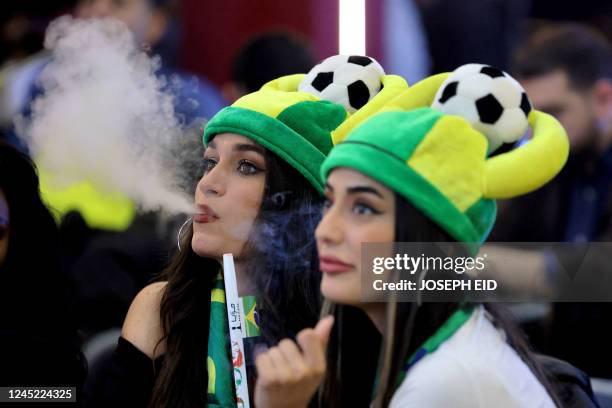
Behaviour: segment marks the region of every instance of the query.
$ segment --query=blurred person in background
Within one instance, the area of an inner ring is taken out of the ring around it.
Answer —
[[[176,95],[175,108],[177,114],[185,124],[201,125],[201,120],[212,117],[218,110],[225,106],[225,102],[218,89],[205,79],[185,72],[178,68],[178,47],[180,36],[180,26],[174,16],[176,7],[174,0],[128,0],[124,1],[104,0],[79,0],[74,8],[73,14],[78,18],[113,18],[125,23],[133,34],[137,43],[150,50],[150,54],[161,56],[161,66],[156,74],[166,77],[171,91]],[[36,82],[41,72],[50,61],[51,57],[46,50],[42,50],[45,30],[48,23],[61,12],[69,8],[66,3],[63,8],[57,5],[52,11],[49,7],[38,6],[32,10],[24,5],[22,13],[15,13],[15,17],[4,21],[3,29],[4,35],[3,47],[6,54],[4,58],[9,59],[0,76],[0,124],[6,132],[5,136],[13,143],[19,143],[12,128],[15,114],[22,113],[29,114],[29,105],[40,92]],[[24,37],[20,42],[12,37]],[[35,18],[39,14],[45,14],[43,17]]]
[[[38,190],[38,180],[33,163],[27,157],[11,146],[0,141],[0,280],[0,355],[0,386],[69,386],[77,388],[77,401],[80,401],[80,394],[85,376],[85,367],[73,314],[73,287],[62,263],[59,231],[51,215],[41,200]]]
[[[612,3],[608,0],[584,0],[580,2],[560,2],[556,0],[538,0],[532,2],[530,17],[545,22],[558,21],[556,22],[569,21],[583,23],[595,28],[608,38],[612,42]]]
[[[503,69],[508,68],[512,51],[520,39],[521,24],[528,15],[532,0],[466,0],[462,1],[448,0],[414,0],[420,12],[431,59],[431,72],[442,72],[451,71],[461,65],[477,61]]]
[[[133,33],[138,43],[150,48],[151,54],[160,56],[162,60],[161,68],[158,73],[172,80],[178,80],[178,86],[172,86],[172,90],[176,93],[177,99],[175,108],[186,124],[190,124],[193,120],[204,118],[209,119],[226,104],[219,91],[206,79],[184,72],[178,68],[178,46],[180,35],[180,27],[174,15],[177,5],[174,0],[80,0],[75,10],[76,17],[85,18],[98,18],[111,17],[124,22]]]
[[[0,139],[8,139],[13,144],[19,144],[15,134],[10,131],[14,115],[20,112],[29,100],[33,78],[37,76],[41,68],[48,60],[48,54],[40,51],[43,43],[45,30],[49,22],[57,16],[70,10],[74,5],[74,0],[63,0],[51,2],[42,2],[34,0],[25,0],[18,2],[9,2],[2,5],[3,11],[0,22]]]
[[[557,177],[543,189],[500,205],[500,220],[492,231],[492,240],[510,242],[571,242],[612,241],[612,47],[603,36],[584,25],[563,24],[544,27],[534,33],[516,54],[513,72],[525,88],[535,109],[547,112],[558,118],[567,131],[571,145],[568,163]],[[612,368],[608,363],[611,351],[612,338],[609,331],[601,331],[612,315],[612,307],[604,303],[555,303],[552,310],[550,326],[544,329],[543,338],[535,341],[538,348],[542,351],[567,360],[592,376],[612,378]],[[517,275],[517,270],[536,278],[545,284],[560,278],[563,270],[576,270],[576,265],[605,274],[612,263],[612,255],[609,251],[592,249],[586,259],[584,249],[564,246],[552,251],[502,250],[513,259],[507,265],[509,275]]]
[[[417,0],[383,0],[382,5],[383,21],[381,46],[384,64],[389,71],[401,76],[410,84],[414,83],[424,78],[429,74],[432,63],[421,12],[417,6]]]
[[[289,33],[279,32],[269,32],[254,37],[241,48],[234,58],[232,68],[232,81],[227,83],[223,87],[223,94],[229,102],[233,102],[245,95],[259,90],[264,84],[276,78],[287,75],[309,72],[315,64],[311,51],[307,44],[299,38]]]

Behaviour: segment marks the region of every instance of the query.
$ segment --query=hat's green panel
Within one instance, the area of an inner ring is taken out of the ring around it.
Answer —
[[[442,116],[442,113],[436,110],[428,108],[424,108],[408,112],[387,112],[376,115],[365,122],[352,132],[346,140],[354,143],[363,142],[375,145],[384,150],[391,152],[402,161],[405,161],[412,156],[414,151],[434,125]]]
[[[306,139],[325,155],[329,152],[333,145],[331,139],[330,132],[343,122],[347,116],[346,110],[340,105],[325,101],[307,101],[291,105],[277,116],[277,120],[284,123]]]
[[[324,180],[334,168],[345,167],[354,169],[376,180],[405,198],[458,241],[468,242],[480,242],[480,236],[471,223],[470,219],[462,213],[437,189],[392,152],[375,145],[363,141],[354,143],[350,138],[344,142],[336,145],[322,165],[321,174]]]
[[[318,191],[322,192],[322,184],[319,176],[319,168],[325,157],[323,153],[316,148],[306,139],[302,137],[289,127],[280,121],[264,114],[255,111],[231,106],[224,108],[209,121],[204,131],[204,144],[208,144],[215,135],[223,133],[232,133],[244,136],[260,144],[284,160],[299,171]]]
[[[482,243],[488,236],[494,224],[496,218],[497,210],[496,201],[489,199],[480,199],[465,212],[466,215],[471,221],[480,238],[479,242]]]

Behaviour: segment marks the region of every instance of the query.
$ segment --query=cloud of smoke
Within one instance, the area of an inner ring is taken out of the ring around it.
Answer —
[[[80,20],[65,16],[53,21],[46,32],[45,47],[52,52],[52,59],[42,72],[39,83],[44,93],[33,102],[31,117],[23,119],[18,125],[19,133],[28,145],[40,168],[51,174],[60,186],[87,180],[103,191],[120,192],[134,200],[144,210],[164,210],[170,213],[191,213],[193,199],[180,188],[184,172],[181,168],[186,144],[185,128],[175,116],[173,98],[164,79],[155,75],[160,65],[159,59],[150,57],[138,47],[131,33],[123,23],[109,19]]]

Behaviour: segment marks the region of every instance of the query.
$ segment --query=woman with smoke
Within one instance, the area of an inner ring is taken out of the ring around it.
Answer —
[[[313,230],[320,218],[322,185],[318,176],[321,163],[332,146],[331,133],[348,115],[342,106],[320,100],[313,95],[283,90],[283,81],[277,81],[225,108],[209,121],[204,132],[205,154],[205,170],[195,192],[196,213],[180,239],[179,251],[163,274],[163,281],[148,286],[135,298],[127,315],[115,355],[113,381],[108,387],[124,403],[127,396],[131,406],[178,407],[235,406],[226,314],[220,272],[223,253],[234,254],[239,292],[255,296],[261,339],[271,347],[284,337],[294,338],[298,331],[316,323],[320,311],[319,272]],[[109,405],[103,396],[97,396],[96,404]]]
[[[373,407],[552,407],[560,403],[527,345],[514,327],[492,303],[483,304],[460,296],[427,302],[398,302],[398,292],[389,291],[377,302],[363,302],[362,277],[371,273],[361,258],[362,242],[388,243],[391,252],[395,242],[459,242],[447,256],[475,256],[494,223],[496,212],[495,200],[501,190],[506,197],[525,193],[541,186],[557,174],[567,157],[568,145],[565,131],[551,116],[535,111],[529,117],[535,134],[529,144],[487,160],[488,139],[465,120],[427,107],[376,115],[350,133],[346,139],[334,147],[322,165],[321,174],[325,184],[324,215],[315,232],[322,273],[321,289],[326,301],[324,310],[331,309],[335,322],[330,334],[328,316],[308,335],[315,337],[316,344],[305,347],[299,334],[300,350],[293,341],[285,341],[258,356],[256,362],[258,377],[255,397],[257,406],[306,406],[322,380],[318,395],[323,406],[345,406],[358,378],[370,373],[355,370],[347,365],[356,360],[367,361],[379,354],[372,349],[350,354],[346,346],[355,340],[359,329],[346,320],[346,313],[354,309],[365,311],[382,335],[376,378],[370,385]],[[405,92],[404,102],[422,101],[428,107],[441,81],[433,76]],[[417,272],[420,279],[444,277],[425,270]],[[383,279],[398,278],[396,270]]]

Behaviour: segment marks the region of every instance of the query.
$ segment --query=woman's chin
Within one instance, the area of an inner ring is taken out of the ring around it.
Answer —
[[[193,236],[191,245],[194,253],[201,257],[206,257],[221,260],[223,259],[223,255],[228,253],[233,255],[236,262],[240,254],[243,244],[239,242],[235,243],[233,242],[229,243],[227,239],[217,239],[210,237],[203,237],[201,238],[196,235]]]
[[[361,303],[361,294],[358,288],[355,290],[351,290],[344,284],[337,279],[337,277],[329,277],[324,274],[321,284],[321,292],[326,299],[338,304],[357,306]]]
[[[201,240],[194,237],[191,244],[192,249],[195,254],[201,257],[216,258],[214,259],[222,258],[222,254],[220,248],[216,248],[216,246],[209,240]]]

